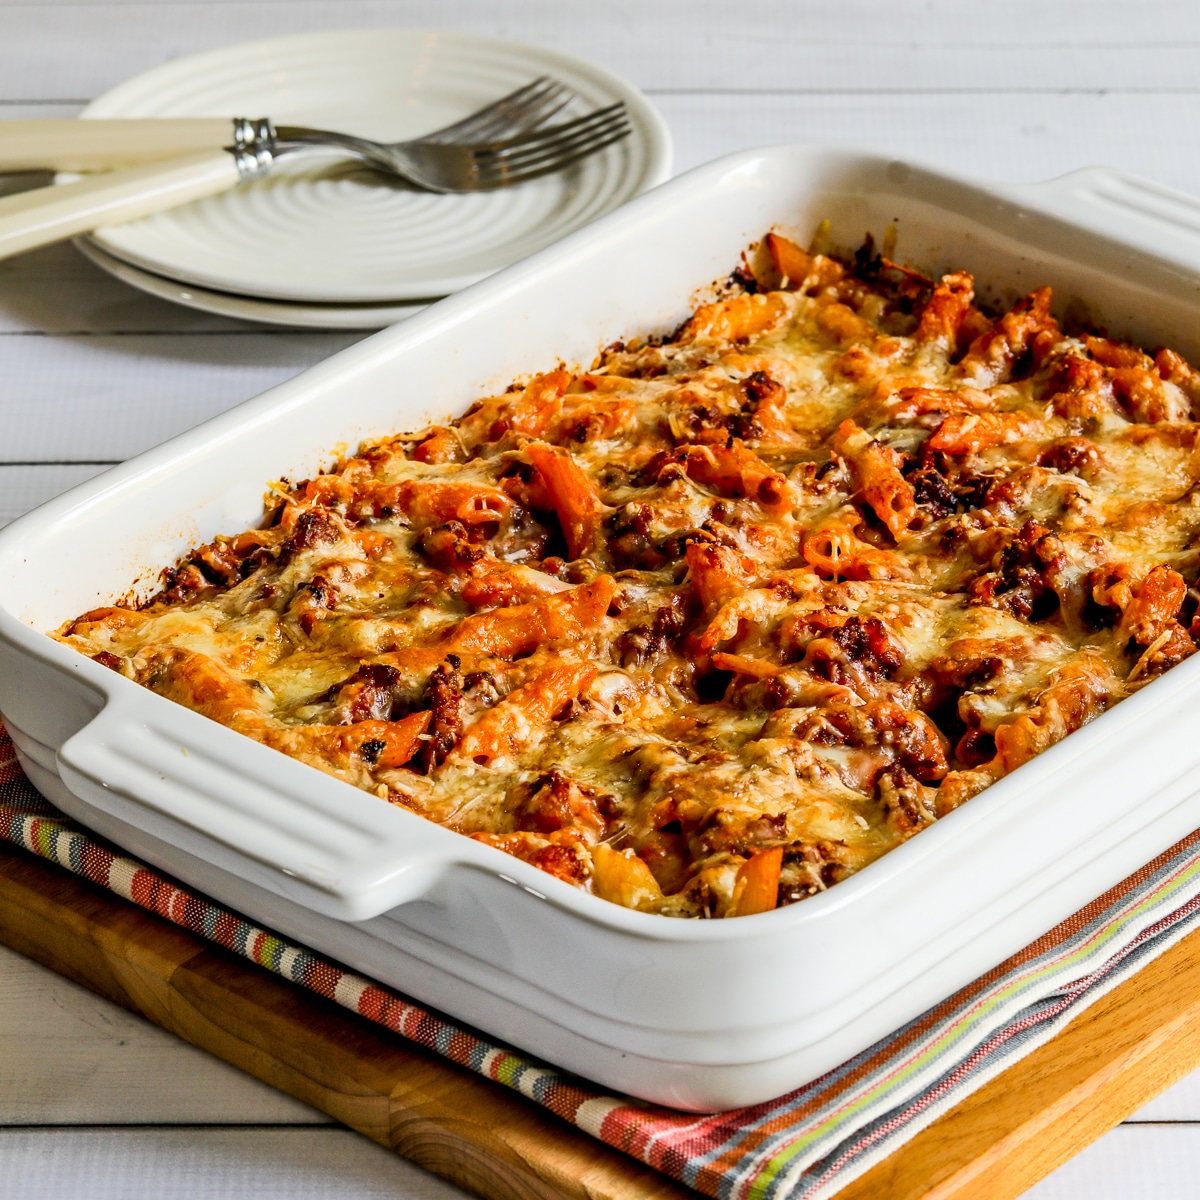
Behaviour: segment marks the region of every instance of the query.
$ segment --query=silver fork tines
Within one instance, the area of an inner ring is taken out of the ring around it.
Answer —
[[[482,186],[502,186],[534,177],[547,171],[557,170],[626,136],[631,131],[623,103],[617,103],[587,116],[543,131],[537,136],[516,137],[496,146],[481,149],[476,153],[474,161]],[[505,184],[498,182],[503,177]]]
[[[610,145],[628,135],[632,131],[622,102],[575,120],[503,141],[478,146],[390,146],[393,170],[421,186],[437,192],[458,192],[492,190],[511,186],[563,168]]]
[[[415,140],[436,144],[448,142],[487,142],[535,129],[571,103],[578,96],[570,87],[548,76],[541,76],[464,119]]]
[[[558,125],[535,129],[497,140],[468,144],[458,141],[442,141],[448,130],[437,131],[442,136],[388,144],[330,131],[283,126],[278,127],[276,156],[307,148],[336,148],[427,190],[442,193],[491,190],[507,187],[563,168],[620,140],[632,132],[623,103],[619,102],[595,112]],[[523,113],[523,122],[535,124],[564,107],[575,96],[561,85],[543,85],[536,81],[516,94],[515,106]],[[487,121],[500,120],[500,114],[492,111]],[[513,128],[511,117],[505,118],[509,131]]]

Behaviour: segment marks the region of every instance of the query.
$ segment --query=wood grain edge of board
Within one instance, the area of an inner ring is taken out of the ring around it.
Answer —
[[[1013,1200],[1200,1064],[1200,930],[1193,932],[1086,1009],[1049,1042],[1030,1053],[938,1119],[893,1154],[836,1194],[837,1200]]]
[[[271,974],[24,851],[0,845],[0,942],[297,1098],[485,1200],[686,1200],[695,1194],[496,1085]]]

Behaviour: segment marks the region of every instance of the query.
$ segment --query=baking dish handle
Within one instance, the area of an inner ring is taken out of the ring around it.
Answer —
[[[1092,232],[1135,247],[1156,257],[1168,257],[1174,263],[1200,270],[1200,200],[1164,185],[1108,167],[1097,166],[1080,169],[1047,181],[1004,189],[1016,200],[1062,216]]]
[[[186,855],[338,920],[363,921],[426,895],[448,864],[441,828],[253,742],[180,706],[164,705],[148,718],[144,706],[125,705],[111,698],[105,708],[57,751],[57,766],[64,784],[84,805]],[[202,878],[187,881],[204,887]]]

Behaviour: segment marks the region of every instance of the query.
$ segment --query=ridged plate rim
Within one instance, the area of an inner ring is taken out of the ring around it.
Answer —
[[[462,247],[456,261],[431,262],[423,272],[403,277],[390,267],[367,278],[350,272],[326,250],[323,263],[319,251],[289,265],[272,247],[259,244],[253,234],[263,226],[251,208],[255,197],[271,212],[270,203],[311,204],[322,179],[301,189],[289,184],[268,203],[265,187],[284,188],[282,177],[129,224],[95,231],[92,242],[107,254],[151,274],[219,292],[270,300],[326,304],[407,302],[456,291],[579,227],[669,177],[672,141],[664,120],[636,87],[605,68],[558,50],[464,31],[386,28],[297,34],[236,44],[162,64],[127,80],[97,98],[80,115],[85,118],[167,115],[270,115],[277,120],[295,120],[288,105],[270,104],[270,89],[264,84],[259,109],[250,98],[236,114],[202,96],[215,94],[212,80],[227,72],[249,96],[257,89],[249,65],[276,62],[270,87],[289,89],[303,113],[304,81],[294,64],[307,61],[311,71],[333,65],[367,44],[377,57],[388,43],[412,57],[424,47],[430,64],[455,61],[490,67],[496,77],[491,95],[545,72],[579,89],[591,107],[617,99],[625,101],[635,134],[563,176],[552,176],[520,189],[471,197],[437,197],[419,193],[409,207],[437,215],[436,201],[470,201],[476,244]],[[513,229],[511,256],[481,262],[494,248],[494,230],[507,216]],[[546,209],[555,212],[573,200],[576,210],[547,233]],[[387,199],[365,188],[355,197],[369,205]],[[235,230],[232,246],[220,227],[211,228],[214,216]],[[513,204],[524,204],[527,213],[513,215]],[[378,113],[362,111],[361,120],[378,119]],[[430,84],[407,80],[416,92]],[[620,178],[612,178],[613,163],[622,169]],[[309,170],[321,170],[317,158]]]

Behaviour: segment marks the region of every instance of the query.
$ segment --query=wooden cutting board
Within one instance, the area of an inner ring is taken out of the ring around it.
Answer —
[[[282,1090],[487,1200],[682,1200],[695,1194],[597,1142],[525,1100],[86,882],[23,851],[0,844],[0,941]],[[1051,1042],[1014,1065],[840,1193],[837,1200],[966,1200],[1006,1200],[1020,1193],[1200,1063],[1200,935],[1198,930],[1088,1009]]]

